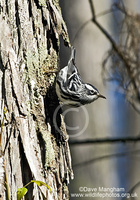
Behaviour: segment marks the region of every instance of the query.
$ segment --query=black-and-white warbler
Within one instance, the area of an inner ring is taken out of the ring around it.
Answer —
[[[75,65],[75,55],[76,51],[74,47],[72,47],[71,50],[71,54],[70,58],[68,62],[68,65],[61,69],[57,76],[56,85],[56,92],[58,97],[60,101],[72,106],[80,106],[86,104],[88,104],[94,101],[100,97],[103,98],[107,98],[102,95],[99,92],[94,86],[88,83],[84,83],[82,80],[77,68]]]

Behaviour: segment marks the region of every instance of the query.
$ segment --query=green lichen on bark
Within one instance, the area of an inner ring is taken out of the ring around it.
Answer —
[[[26,70],[25,75],[26,73],[26,81],[28,84],[30,88],[31,92],[31,96],[29,106],[30,111],[35,117],[36,115],[36,129],[37,131],[41,136],[44,142],[45,148],[45,153],[44,151],[45,157],[45,163],[44,165],[46,169],[48,166],[52,166],[55,161],[55,153],[53,148],[51,139],[50,134],[51,130],[49,131],[48,132],[48,127],[46,126],[45,119],[40,109],[41,109],[43,105],[42,101],[42,97],[45,97],[48,88],[53,85],[56,77],[56,73],[58,65],[58,56],[55,50],[52,49],[51,56],[48,52],[45,46],[41,46],[38,50],[37,52],[33,52],[29,51],[27,53],[26,60],[27,58]]]
[[[46,95],[47,89],[54,84],[55,78],[56,78],[56,74],[58,70],[58,56],[55,50],[52,50],[52,52],[50,56],[45,46],[41,46],[38,50],[37,52],[33,52],[29,51],[27,53],[27,65],[26,80],[29,84],[30,83],[34,81],[34,85],[39,88],[38,89],[39,93],[43,96]],[[30,80],[29,82],[27,81]]]
[[[46,4],[46,0],[39,0],[39,4],[40,6],[44,6],[45,8]]]
[[[52,1],[55,6],[60,8],[59,4],[59,0],[52,0]]]
[[[55,149],[53,148],[53,144],[51,138],[50,134],[51,136],[51,134],[49,130],[46,130],[46,126],[44,120],[42,120],[42,117],[39,117],[37,120],[36,127],[38,134],[39,135],[40,135],[43,140],[43,142],[45,146],[45,150],[44,155],[45,155],[44,160],[45,158],[44,162],[44,166],[46,170],[49,167],[54,167],[55,163],[56,163],[55,158]]]

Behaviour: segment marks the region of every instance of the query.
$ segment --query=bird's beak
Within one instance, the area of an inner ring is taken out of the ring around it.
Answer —
[[[98,97],[106,99],[106,97],[102,95],[99,93],[98,92]]]

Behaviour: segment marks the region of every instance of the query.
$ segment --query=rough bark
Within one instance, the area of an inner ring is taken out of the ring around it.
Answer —
[[[28,192],[24,198],[27,199],[69,199],[68,188],[69,178],[73,176],[70,154],[66,130],[61,112],[58,113],[56,121],[60,131],[56,130],[53,121],[53,114],[59,103],[55,91],[55,83],[56,73],[59,68],[59,36],[62,35],[64,41],[69,47],[69,41],[66,27],[61,14],[58,0],[24,0],[20,1],[14,0],[1,0],[0,7],[0,95],[1,123],[4,116],[3,111],[7,109],[3,126],[1,124],[1,137],[2,135],[0,162],[0,199],[6,199],[8,193],[5,186],[5,172],[6,172],[9,189],[10,199],[16,199],[16,195],[17,189],[22,187],[32,180],[37,180],[45,182],[52,190],[52,194],[45,186],[39,187],[33,183],[28,186]]]

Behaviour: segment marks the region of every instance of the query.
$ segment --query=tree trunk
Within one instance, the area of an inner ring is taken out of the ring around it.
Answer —
[[[27,187],[28,191],[24,198],[27,199],[69,199],[68,190],[69,177],[73,177],[71,165],[71,160],[66,130],[61,111],[57,114],[55,120],[53,114],[59,105],[55,90],[55,80],[59,64],[59,36],[62,35],[64,41],[67,46],[70,46],[66,27],[61,14],[58,0],[24,0],[20,1],[16,0],[1,0],[0,7],[0,87],[1,128],[0,155],[0,199],[11,199],[15,200],[18,188],[21,188],[32,180],[37,180],[46,183],[51,189],[51,190],[44,186],[41,187],[34,183],[29,184]],[[55,127],[55,121],[57,124],[57,130]]]

